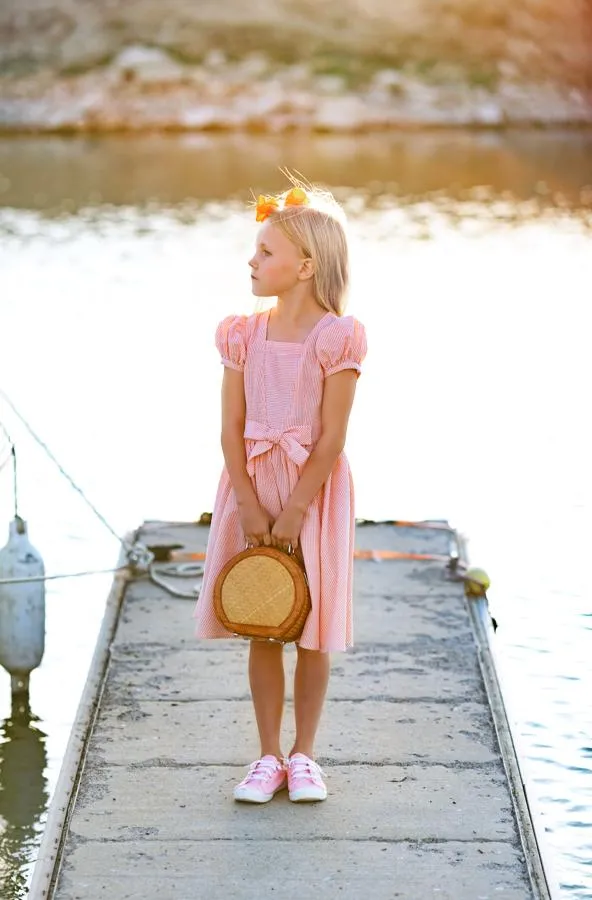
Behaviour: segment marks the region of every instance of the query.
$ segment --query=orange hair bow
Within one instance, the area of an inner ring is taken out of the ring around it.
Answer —
[[[279,208],[279,203],[277,199],[272,196],[259,195],[256,206],[256,222],[264,222],[269,216]],[[290,206],[299,206],[308,205],[309,199],[304,189],[297,187],[293,187],[287,194],[284,199],[284,208]]]
[[[256,206],[256,222],[262,222],[277,209],[279,208],[278,202],[275,198],[262,195],[259,195]]]
[[[284,201],[284,206],[293,206],[308,205],[309,199],[304,189],[298,187],[294,187],[287,194]]]

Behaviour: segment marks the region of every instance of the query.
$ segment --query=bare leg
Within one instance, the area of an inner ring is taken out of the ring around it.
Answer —
[[[274,755],[281,760],[280,733],[284,702],[284,690],[283,645],[265,641],[251,641],[249,660],[249,680],[261,745],[261,756]]]
[[[319,651],[302,649],[299,646],[294,681],[294,699],[296,730],[296,738],[290,756],[294,753],[302,753],[314,760],[314,743],[326,693],[330,671],[330,655]]]

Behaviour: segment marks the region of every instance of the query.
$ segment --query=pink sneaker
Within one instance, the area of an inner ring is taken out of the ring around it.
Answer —
[[[250,765],[247,776],[234,788],[234,800],[256,803],[264,803],[270,801],[276,793],[286,787],[287,775],[285,766],[273,755],[267,755]]]
[[[294,802],[305,802],[326,800],[327,790],[322,778],[323,773],[317,763],[303,754],[297,753],[288,759],[288,779],[289,799]]]

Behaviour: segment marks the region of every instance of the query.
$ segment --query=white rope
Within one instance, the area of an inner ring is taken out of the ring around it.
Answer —
[[[169,583],[163,580],[160,575],[168,575],[174,577],[198,577],[203,576],[204,568],[202,564],[190,563],[153,564],[149,567],[149,574],[152,581],[158,586],[162,588],[172,595],[180,598],[196,600],[199,597],[200,589],[196,584],[189,592],[179,590]]]
[[[62,475],[83,500],[105,527],[126,551],[130,565],[147,567],[154,558],[152,553],[143,545],[139,542],[132,544],[120,537],[114,529],[64,469],[46,444],[36,433],[4,391],[0,388],[0,396],[6,403],[30,435],[56,466]]]
[[[126,567],[119,567],[97,570],[92,570],[74,573],[70,573],[51,575],[32,576],[6,579],[0,579],[0,585],[7,585],[40,582],[61,579],[74,578],[113,573],[120,571],[126,571]]]
[[[3,424],[0,421],[0,471],[10,460],[13,444],[9,434]]]
[[[44,441],[39,437],[18,410],[4,391],[0,390],[0,396],[7,404],[30,435],[48,456],[71,486],[80,496],[101,522],[126,550],[128,562],[132,567],[141,565],[148,569],[149,576],[154,583],[174,596],[194,600],[199,596],[199,586],[195,584],[190,591],[182,591],[163,579],[163,576],[178,578],[200,578],[204,571],[203,565],[192,563],[176,563],[154,564],[154,555],[138,541],[133,545],[122,539],[63,468]],[[33,576],[0,580],[0,585],[24,584],[61,579],[74,578],[125,571],[127,567],[62,574]],[[8,440],[11,451],[14,445],[3,426],[2,431]]]
[[[200,588],[196,585],[189,591],[180,591],[164,580],[160,576],[167,575],[171,577],[196,578],[203,576],[204,568],[202,564],[188,563],[166,563],[164,564],[152,564],[149,569],[150,578],[154,583],[174,596],[190,599],[197,599]],[[121,572],[127,571],[127,567],[112,568],[71,573],[23,577],[7,579],[0,579],[0,585],[7,585],[33,583],[61,579],[74,578]]]

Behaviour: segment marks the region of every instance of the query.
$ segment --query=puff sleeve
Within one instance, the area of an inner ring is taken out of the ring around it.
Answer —
[[[364,326],[352,316],[336,318],[330,325],[322,329],[317,339],[316,348],[317,357],[323,370],[325,377],[346,369],[354,369],[359,376],[361,372],[361,365],[367,353],[367,345],[366,334]]]
[[[246,316],[231,315],[222,320],[217,327],[215,335],[215,343],[221,357],[221,361],[225,367],[231,368],[243,372],[246,358]]]

